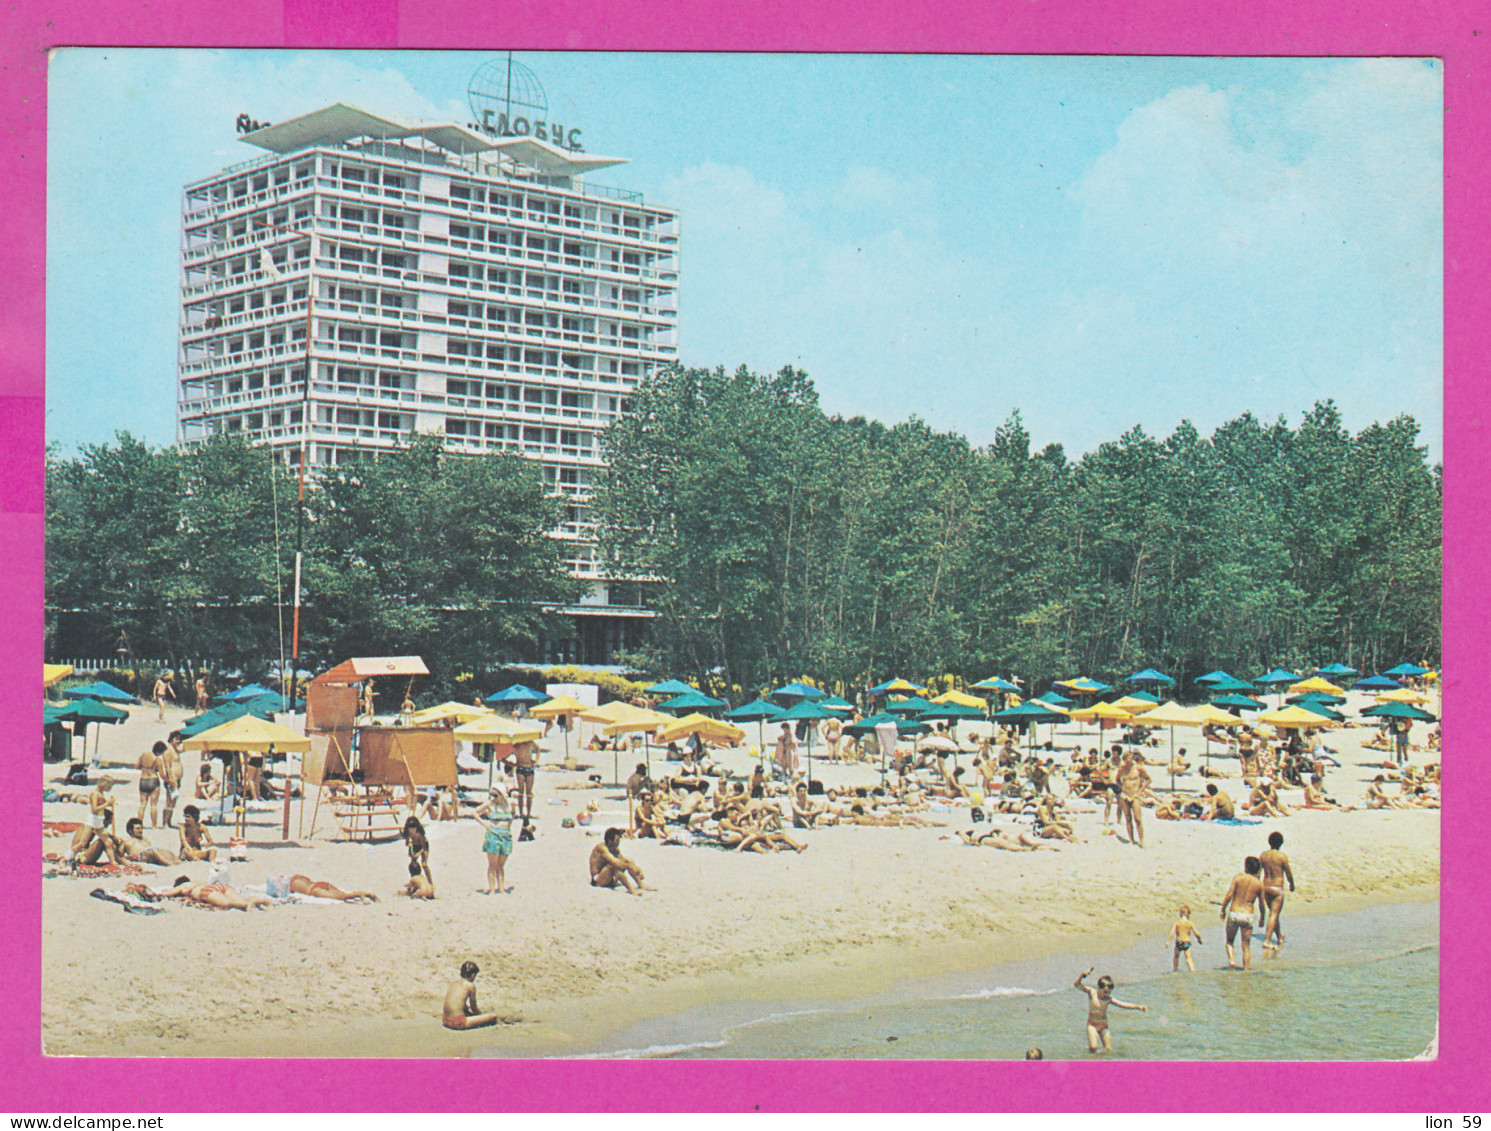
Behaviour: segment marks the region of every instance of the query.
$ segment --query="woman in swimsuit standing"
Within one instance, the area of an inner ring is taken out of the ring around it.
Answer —
[[[494,787],[490,792],[489,800],[476,811],[475,818],[486,830],[483,846],[488,861],[486,894],[511,892],[511,887],[503,887],[505,864],[513,849],[511,825],[514,818],[506,796],[500,787]]]
[[[137,763],[140,774],[138,783],[140,802],[138,817],[142,823],[148,806],[150,813],[150,821],[152,828],[158,825],[158,793],[161,782],[161,755],[167,750],[166,743],[157,741],[151,749],[140,756]]]

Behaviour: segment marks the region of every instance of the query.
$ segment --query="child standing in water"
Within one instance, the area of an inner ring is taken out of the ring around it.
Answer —
[[[1188,906],[1182,906],[1179,911],[1179,918],[1173,925],[1167,939],[1167,945],[1173,940],[1173,972],[1177,971],[1181,955],[1185,954],[1185,961],[1190,972],[1195,972],[1194,962],[1190,952],[1193,940],[1197,945],[1203,942],[1190,918],[1191,910]]]
[[[1090,968],[1075,979],[1074,987],[1088,994],[1087,1040],[1090,1053],[1112,1053],[1112,1044],[1107,1017],[1108,1007],[1113,1005],[1123,1009],[1147,1012],[1147,1006],[1121,1002],[1112,996],[1114,982],[1111,976],[1105,975],[1099,978],[1095,988],[1086,985],[1084,979],[1094,971]]]

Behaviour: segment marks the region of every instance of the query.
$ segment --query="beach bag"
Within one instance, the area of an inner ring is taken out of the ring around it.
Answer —
[[[282,899],[291,895],[289,878],[281,873],[271,873],[266,878],[266,895],[272,899]]]

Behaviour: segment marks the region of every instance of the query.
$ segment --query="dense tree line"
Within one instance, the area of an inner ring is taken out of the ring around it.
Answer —
[[[653,643],[637,660],[648,670],[753,690],[801,675],[851,687],[886,676],[1120,677],[1151,664],[1185,680],[1218,666],[1243,674],[1338,660],[1371,671],[1408,659],[1437,666],[1440,648],[1440,468],[1429,466],[1409,416],[1348,434],[1333,403],[1321,402],[1295,428],[1242,415],[1204,438],[1187,422],[1163,440],[1135,428],[1074,462],[1056,444],[1035,452],[1017,413],[982,448],[913,419],[895,426],[823,414],[807,376],[790,368],[770,375],[673,367],[642,384],[606,440],[611,469],[593,501],[605,555],[616,576],[656,580]],[[544,609],[576,598],[552,532],[562,517],[533,463],[516,456],[448,454],[438,436],[420,435],[408,446],[326,472],[307,485],[302,658],[312,669],[351,655],[420,653],[431,663],[438,691],[455,690],[455,677],[518,656],[544,635],[565,633]],[[135,656],[220,658],[255,674],[277,659],[291,595],[297,506],[294,475],[236,435],[185,448],[156,448],[126,436],[47,463],[47,626],[85,654],[111,655],[122,638]]]
[[[1438,664],[1442,469],[1429,465],[1411,416],[1348,433],[1331,401],[1318,403],[1296,428],[1243,415],[1204,437],[1187,421],[1165,440],[1135,428],[1074,462],[1055,444],[1035,453],[1017,412],[982,449],[914,418],[897,426],[826,416],[805,374],[671,368],[643,384],[606,440],[611,471],[595,502],[606,559],[618,573],[663,579],[648,668],[754,689],[799,675],[854,686],[889,675],[1123,676],[1152,664],[1186,680],[1218,666],[1240,674],[1339,661],[1371,671],[1408,659]]]
[[[516,654],[556,627],[545,607],[574,600],[576,588],[563,569],[561,543],[549,536],[562,517],[535,464],[510,455],[464,456],[446,452],[438,435],[420,435],[405,447],[324,472],[306,484],[303,567],[302,663],[314,670],[353,655],[422,654],[444,689],[461,673],[484,669],[496,656]],[[296,475],[233,433],[186,448],[154,448],[122,433],[113,444],[87,446],[72,460],[49,453],[46,526],[48,632],[55,637],[59,622],[69,622],[68,644],[89,655],[114,656],[119,640],[135,656],[183,660],[210,656],[257,675],[279,658],[281,636],[290,637],[297,511]]]

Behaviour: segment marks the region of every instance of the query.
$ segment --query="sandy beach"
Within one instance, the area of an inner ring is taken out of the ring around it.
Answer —
[[[247,861],[231,864],[231,883],[252,891],[271,873],[299,873],[379,894],[376,905],[307,903],[251,912],[197,910],[169,900],[163,914],[142,917],[88,895],[97,886],[116,891],[132,878],[51,877],[43,880],[42,1043],[54,1055],[199,1056],[460,1056],[581,1046],[640,1019],[724,1001],[847,997],[926,975],[974,968],[1039,952],[1102,954],[1153,934],[1157,953],[1177,905],[1189,903],[1204,930],[1244,856],[1262,850],[1268,831],[1281,829],[1299,885],[1284,916],[1438,897],[1440,834],[1439,811],[1296,811],[1287,818],[1245,827],[1146,819],[1146,849],[1105,834],[1101,811],[1076,813],[1077,844],[1022,855],[964,846],[954,832],[971,827],[967,807],[921,814],[947,827],[919,829],[839,826],[796,833],[809,851],[762,856],[633,840],[624,847],[658,890],[638,898],[588,886],[586,860],[600,830],[627,822],[621,789],[560,789],[585,782],[586,772],[555,769],[562,747],[557,729],[545,743],[536,789],[537,839],[519,844],[506,869],[511,894],[486,896],[482,831],[473,820],[427,824],[438,899],[418,904],[399,896],[408,859],[401,842],[342,843],[324,807],[313,838],[281,841],[279,803],[253,808]],[[117,778],[118,826],[139,808],[134,759],[188,714],[144,706],[101,737],[102,762]],[[468,1033],[444,1031],[438,1022],[442,992],[468,957],[479,963],[481,1004],[514,1017],[510,1024]],[[1363,726],[1327,735],[1343,765],[1327,781],[1337,801],[1357,805],[1386,753],[1360,747],[1374,731]],[[831,786],[878,783],[878,767],[814,760],[814,774]],[[207,863],[151,870],[142,881],[156,887],[181,874],[205,880]],[[85,806],[58,801],[44,806],[48,821],[79,821]],[[1092,726],[1057,730],[1058,745],[1097,745]],[[593,799],[601,809],[591,828],[559,826]],[[716,757],[736,774],[749,772],[750,754],[741,748]],[[580,757],[611,780],[612,755],[581,752]],[[146,829],[152,844],[176,849],[175,830]],[[1236,761],[1217,757],[1214,766],[1235,776],[1222,786],[1237,797]],[[1195,731],[1176,734],[1196,764],[1202,744]],[[57,785],[67,766],[44,765],[44,785]],[[65,852],[66,838],[45,838],[43,852]],[[1203,779],[1185,774],[1175,784],[1195,793]],[[1354,692],[1346,709],[1353,714],[1367,699]],[[1170,776],[1152,765],[1162,796]],[[299,800],[292,807],[292,838],[301,820]],[[188,754],[187,782],[199,763]],[[1418,765],[1438,757],[1416,750]]]

